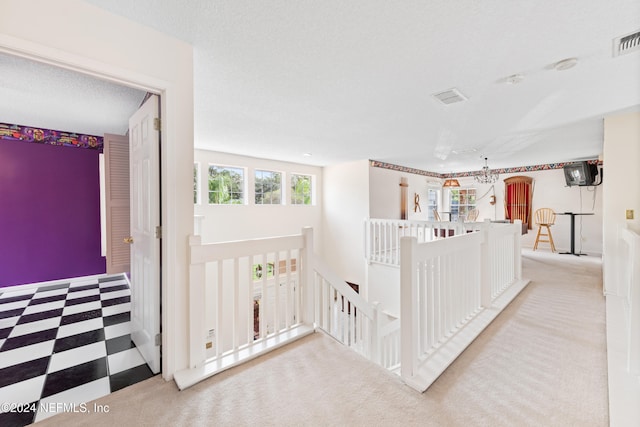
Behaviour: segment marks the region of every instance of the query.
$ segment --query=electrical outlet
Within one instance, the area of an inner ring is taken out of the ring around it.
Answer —
[[[629,220],[633,220],[634,218],[634,210],[632,209],[627,209],[626,212],[626,219]]]

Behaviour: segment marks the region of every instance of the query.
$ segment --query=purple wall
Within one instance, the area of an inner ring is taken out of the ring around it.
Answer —
[[[99,163],[99,150],[54,146],[24,142],[0,140],[0,287],[89,275],[106,273],[105,259],[101,255],[100,236]]]

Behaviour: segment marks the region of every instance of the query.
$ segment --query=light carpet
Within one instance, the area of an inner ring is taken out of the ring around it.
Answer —
[[[608,426],[608,408],[605,327],[605,302],[602,292],[601,260],[594,257],[583,258],[540,252],[523,251],[523,276],[532,279],[530,284],[441,376],[426,392],[421,394],[404,385],[397,376],[362,358],[354,352],[321,333],[317,333],[253,361],[220,374],[181,392],[174,384],[155,377],[114,393],[95,402],[110,409],[107,414],[59,414],[38,425],[147,426],[367,426],[382,425],[464,426]]]

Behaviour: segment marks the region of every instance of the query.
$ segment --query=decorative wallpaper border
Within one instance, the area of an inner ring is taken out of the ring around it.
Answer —
[[[469,177],[479,175],[482,171],[476,171],[440,174],[435,172],[430,172],[418,169],[396,165],[374,160],[370,160],[370,166],[407,173],[444,179],[446,178]],[[505,168],[495,169],[491,169],[491,172],[502,174],[529,172],[535,171],[561,169],[566,165],[575,162],[562,162],[558,163],[554,163],[538,165],[525,166]],[[597,164],[601,165],[603,162],[597,159],[587,160],[590,164]]]
[[[0,123],[0,140],[5,140],[38,143],[59,146],[75,147],[91,149],[95,149],[101,151],[103,150],[103,137],[41,128],[12,124]]]
[[[401,172],[438,178],[443,178],[447,176],[445,175],[434,172],[430,172],[418,169],[396,165],[389,163],[382,162],[374,160],[370,160],[370,166],[375,167],[397,171]]]

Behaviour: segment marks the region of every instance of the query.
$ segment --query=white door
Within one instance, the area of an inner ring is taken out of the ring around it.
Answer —
[[[128,240],[131,245],[131,317],[132,339],[153,372],[157,374],[160,370],[160,236],[160,190],[159,155],[160,133],[157,129],[159,121],[159,98],[153,94],[145,103],[129,120],[130,156],[130,224],[131,236]]]

